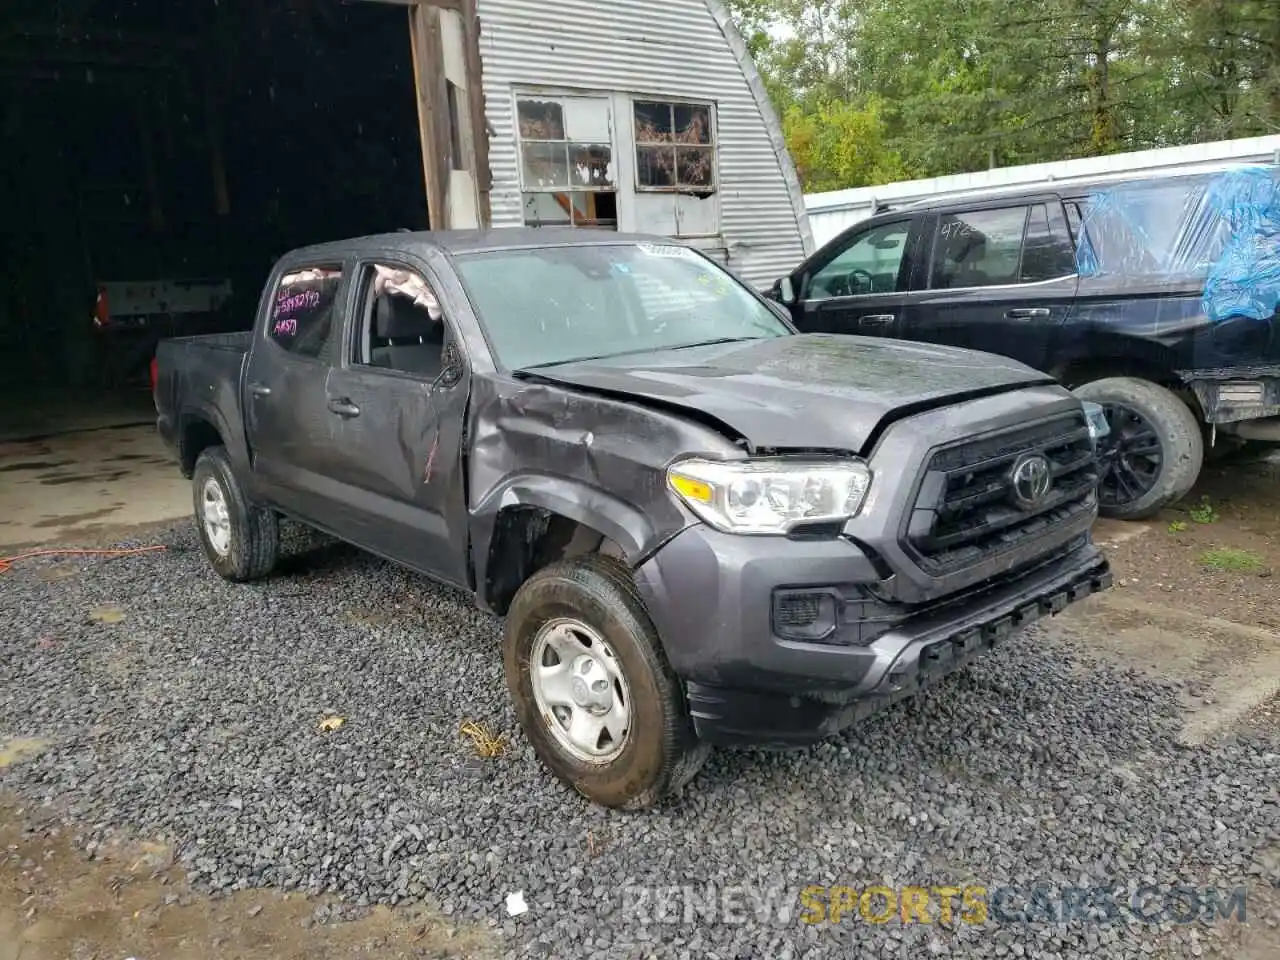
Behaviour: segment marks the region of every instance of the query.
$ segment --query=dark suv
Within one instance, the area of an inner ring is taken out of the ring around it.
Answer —
[[[1083,397],[1104,405],[1112,430],[1104,444],[1099,499],[1102,514],[1123,518],[1147,517],[1191,490],[1209,446],[1234,446],[1246,439],[1280,441],[1280,344],[1275,306],[1280,289],[1280,178],[1267,167],[1130,182],[1013,189],[896,208],[862,221],[820,249],[772,291],[802,331],[882,336],[965,347],[1002,354],[1049,373]]]

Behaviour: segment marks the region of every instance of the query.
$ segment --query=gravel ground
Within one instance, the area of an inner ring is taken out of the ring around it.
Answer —
[[[338,894],[348,906],[319,916],[338,920],[366,904],[424,902],[457,919],[496,926],[510,955],[571,957],[1084,956],[1198,955],[1225,948],[1225,926],[1052,923],[874,925],[849,917],[839,926],[800,923],[794,891],[809,885],[1078,886],[1159,884],[1268,890],[1279,885],[1280,804],[1276,781],[1280,734],[1266,726],[1198,750],[1176,746],[1178,682],[1158,683],[1086,659],[1068,624],[1036,628],[920,700],[899,706],[833,742],[798,754],[718,753],[680,799],[649,814],[617,814],[590,806],[545,774],[516,728],[501,675],[497,624],[458,596],[358,552],[291,529],[287,568],[262,585],[228,586],[209,572],[187,523],[161,535],[169,551],[108,561],[26,562],[0,577],[0,605],[11,621],[0,655],[0,734],[51,739],[47,753],[0,771],[0,788],[55,805],[89,850],[120,833],[175,842],[197,888],[219,892],[263,885]],[[711,884],[749,914],[691,921],[640,902],[634,888]],[[512,736],[505,756],[480,761],[458,726],[471,718]],[[771,891],[779,914],[759,919],[752,895]],[[530,911],[508,918],[504,897],[523,890]],[[329,715],[346,721],[329,734],[317,727]],[[1250,899],[1250,923],[1261,922],[1258,899]]]

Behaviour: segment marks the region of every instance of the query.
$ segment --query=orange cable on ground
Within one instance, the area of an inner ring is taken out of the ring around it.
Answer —
[[[45,556],[90,556],[119,557],[146,553],[166,551],[167,547],[163,545],[156,545],[147,547],[116,549],[45,549],[11,557],[0,558],[0,574],[8,572],[14,564],[20,561]]]

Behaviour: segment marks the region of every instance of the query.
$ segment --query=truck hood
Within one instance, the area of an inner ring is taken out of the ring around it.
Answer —
[[[975,351],[904,341],[823,334],[810,334],[660,351],[560,364],[521,372],[521,376],[669,408],[714,421],[746,440],[751,449],[815,449],[861,452],[882,426],[891,421],[941,405],[1033,385],[1053,383],[1052,378],[1008,358]]]

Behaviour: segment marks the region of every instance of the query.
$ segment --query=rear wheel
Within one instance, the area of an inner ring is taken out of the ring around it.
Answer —
[[[1191,409],[1174,393],[1158,384],[1135,378],[1115,377],[1084,384],[1074,392],[1082,399],[1098,403],[1104,408],[1111,434],[1099,442],[1100,480],[1098,489],[1099,509],[1103,516],[1126,520],[1147,518],[1184,496],[1195,484],[1204,461],[1204,444],[1201,428]]]
[[[276,564],[279,545],[278,518],[274,511],[251,504],[246,498],[234,475],[228,454],[223,446],[206,448],[197,459],[192,476],[195,515],[198,532],[210,565],[222,578],[235,582],[257,579],[268,575]]]
[[[636,591],[629,570],[613,559],[595,556],[557,563],[535,574],[520,588],[508,613],[504,632],[504,667],[509,690],[523,728],[541,761],[555,774],[596,804],[627,809],[642,809],[677,791],[696,774],[707,756],[708,747],[695,738],[681,685],[667,662],[655,630]]]

